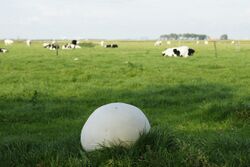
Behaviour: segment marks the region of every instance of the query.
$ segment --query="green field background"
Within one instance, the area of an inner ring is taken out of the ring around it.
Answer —
[[[250,166],[250,45],[250,41],[242,41],[232,45],[230,41],[216,41],[217,57],[215,54],[213,42],[205,46],[202,41],[198,44],[193,41],[174,41],[168,46],[164,40],[162,47],[154,47],[154,41],[114,41],[119,45],[119,49],[109,49],[99,46],[98,41],[87,41],[97,45],[85,45],[81,49],[71,50],[59,50],[59,55],[42,47],[42,41],[33,42],[31,47],[27,47],[24,42],[20,41],[6,47],[10,51],[6,54],[0,54],[0,166],[124,166]],[[113,102],[122,102],[134,105],[141,109],[149,119],[152,127],[150,134],[142,137],[132,148],[126,148],[116,147],[90,153],[86,153],[80,146],[80,132],[89,115],[97,108],[105,104]],[[186,45],[197,50],[193,57],[186,58],[161,57],[161,53],[165,48]],[[5,47],[2,41],[0,47]]]

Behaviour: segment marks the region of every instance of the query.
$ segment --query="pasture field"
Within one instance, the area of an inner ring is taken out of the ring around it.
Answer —
[[[250,41],[242,41],[240,46],[234,45],[224,41],[217,43],[218,54],[215,58],[213,44],[206,45],[187,42],[180,44],[190,46],[196,50],[195,56],[188,58],[167,58],[160,56],[165,47],[178,46],[178,42],[168,46],[164,43],[159,47],[153,47],[154,41],[117,41],[120,47],[116,49],[108,49],[98,46],[86,45],[80,50],[59,50],[59,57],[52,51],[42,48],[42,43],[38,41],[29,48],[23,43],[19,42],[7,47],[11,51],[6,54],[0,54],[0,166],[6,167],[13,166],[34,166],[38,167],[57,166],[150,166],[154,167],[167,166],[240,166],[245,167],[250,166]],[[151,132],[147,135],[143,135],[137,143],[130,148],[124,148],[117,146],[89,153],[84,152],[80,145],[80,132],[87,118],[97,107],[112,102],[122,102],[134,105],[144,111],[152,126]],[[2,41],[0,47],[4,46]]]

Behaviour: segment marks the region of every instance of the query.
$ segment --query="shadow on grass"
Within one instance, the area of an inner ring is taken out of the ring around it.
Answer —
[[[114,90],[110,88],[104,89],[96,89],[88,95],[83,95],[82,97],[76,96],[66,97],[55,97],[47,95],[37,90],[32,90],[27,94],[24,95],[25,98],[19,97],[0,97],[0,122],[11,123],[21,121],[31,123],[34,121],[38,121],[42,122],[59,118],[66,118],[73,119],[90,113],[95,109],[102,105],[113,102],[125,102],[137,106],[150,115],[166,113],[174,111],[179,114],[189,111],[191,113],[205,103],[218,104],[230,101],[233,97],[230,88],[220,85],[213,84],[193,85],[187,85],[183,84],[183,85],[169,87],[165,86],[152,86],[135,90],[126,89],[120,90]],[[210,110],[217,110],[207,107],[209,115]],[[223,111],[223,109],[219,109],[218,112]],[[223,115],[226,113],[222,112],[220,113]],[[212,107],[216,108],[216,104]],[[174,110],[178,107],[178,111]]]

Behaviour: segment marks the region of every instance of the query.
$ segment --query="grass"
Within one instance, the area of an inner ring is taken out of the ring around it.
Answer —
[[[250,162],[250,72],[250,41],[241,42],[240,48],[224,41],[217,43],[218,57],[214,55],[213,45],[194,44],[188,41],[184,44],[196,49],[196,55],[188,59],[180,58],[163,58],[160,53],[167,45],[155,48],[152,41],[118,41],[119,49],[106,49],[89,42],[78,50],[59,50],[59,56],[54,52],[42,48],[41,42],[36,42],[29,48],[20,42],[8,47],[10,52],[4,55],[0,55],[0,166],[101,166],[249,166]],[[124,148],[116,146],[89,153],[84,152],[80,145],[80,131],[88,117],[99,106],[112,102],[125,102],[136,106],[143,110],[151,124],[152,128],[150,133],[141,137],[137,143],[130,148]],[[173,42],[172,46],[179,45]]]

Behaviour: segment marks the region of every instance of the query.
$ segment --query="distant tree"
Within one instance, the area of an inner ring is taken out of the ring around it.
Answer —
[[[220,40],[228,40],[228,35],[226,34],[224,34],[220,36]]]
[[[199,35],[198,39],[199,37],[199,40],[204,40],[208,39],[208,36],[206,35]]]

